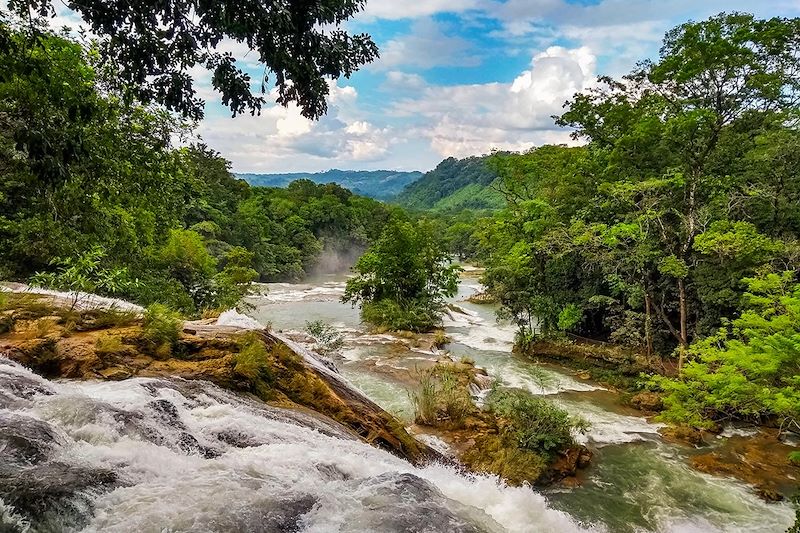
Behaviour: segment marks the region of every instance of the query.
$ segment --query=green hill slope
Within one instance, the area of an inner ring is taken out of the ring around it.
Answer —
[[[357,194],[383,200],[392,198],[402,191],[404,187],[420,178],[423,174],[417,171],[411,172],[395,171],[391,170],[359,171],[333,169],[324,172],[310,173],[261,174],[249,173],[241,173],[236,176],[255,186],[286,187],[290,182],[302,179],[308,179],[318,184],[336,183],[348,189]]]
[[[453,210],[466,208],[473,209],[493,209],[502,207],[504,202],[502,196],[489,186],[498,176],[486,163],[487,157],[471,157],[459,160],[451,157],[443,161],[433,170],[426,173],[418,180],[408,185],[396,198],[397,203],[410,208],[421,209]]]

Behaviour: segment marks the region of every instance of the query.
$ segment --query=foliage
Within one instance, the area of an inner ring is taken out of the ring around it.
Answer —
[[[493,194],[488,187],[497,176],[493,169],[487,165],[486,157],[472,157],[460,160],[450,157],[439,163],[435,169],[426,173],[418,180],[408,185],[398,196],[396,201],[406,207],[419,209],[432,208],[450,209],[457,208],[477,209],[502,207],[502,198]]]
[[[38,272],[30,279],[31,285],[66,291],[73,293],[72,305],[70,309],[74,309],[83,293],[92,293],[112,295],[128,291],[135,287],[137,282],[130,279],[127,269],[123,267],[117,268],[105,268],[101,266],[106,254],[103,248],[99,246],[95,246],[86,252],[75,257],[57,258],[53,259],[50,264],[58,269],[54,272]]]
[[[343,347],[344,343],[343,335],[335,328],[321,320],[306,322],[305,331],[315,339],[315,350],[319,353],[324,355],[337,352]]]
[[[414,223],[394,218],[388,223],[380,237],[359,259],[353,269],[355,276],[348,280],[342,301],[362,306],[362,318],[376,326],[421,331],[432,329],[439,321],[444,311],[444,300],[456,293],[460,268],[449,264],[449,259],[442,243],[435,237],[431,227],[424,220]]]
[[[713,425],[713,421],[735,417],[762,422],[777,419],[783,429],[800,430],[800,384],[797,370],[800,363],[800,286],[793,271],[745,279],[748,288],[739,317],[729,321],[716,333],[694,343],[689,350],[690,360],[680,378],[652,377],[651,384],[665,392],[664,403],[666,409],[660,416],[666,421],[703,428]]]
[[[486,407],[497,416],[507,420],[508,424],[504,429],[505,436],[513,439],[519,448],[538,453],[547,458],[552,458],[554,454],[571,446],[575,445],[574,434],[587,432],[589,425],[585,420],[571,416],[565,411],[549,401],[520,390],[494,387],[486,399]]]
[[[37,281],[69,290],[71,286],[119,296],[147,305],[159,302],[190,315],[237,306],[246,294],[256,271],[259,281],[297,280],[318,267],[321,256],[361,252],[378,236],[391,210],[374,200],[359,197],[334,184],[318,185],[306,180],[292,183],[285,189],[254,188],[230,174],[230,163],[201,143],[177,149],[169,144],[172,138],[186,138],[191,132],[189,125],[156,108],[146,107],[110,82],[117,76],[113,65],[99,64],[97,52],[60,35],[42,33],[31,48],[27,35],[0,24],[0,33],[9,45],[0,49],[0,174],[0,241],[0,276],[23,281],[38,271]],[[96,271],[86,277],[87,267]]]
[[[311,5],[285,0],[275,3],[228,1],[209,3],[196,0],[172,0],[168,2],[144,2],[133,7],[124,0],[91,0],[69,3],[68,7],[82,17],[99,40],[99,52],[105,63],[118,67],[116,85],[124,86],[143,102],[157,102],[165,107],[196,119],[202,117],[204,102],[197,96],[190,70],[197,67],[210,69],[214,88],[234,116],[245,111],[260,112],[264,97],[250,91],[254,80],[240,68],[232,54],[216,48],[224,40],[236,41],[255,53],[266,69],[259,88],[262,95],[270,89],[267,71],[273,74],[278,103],[285,105],[295,103],[307,118],[319,118],[327,109],[325,98],[331,90],[327,81],[349,76],[361,66],[377,58],[377,47],[367,34],[348,34],[341,25],[364,7],[364,0],[341,2],[326,0]],[[13,15],[28,23],[32,46],[38,44],[39,25],[57,14],[51,0],[13,0],[0,11],[0,23],[5,25]],[[37,14],[44,20],[32,21]]]
[[[171,348],[175,346],[180,337],[180,334],[183,327],[183,320],[180,314],[160,304],[153,304],[147,308],[142,322],[143,338],[150,343],[153,347],[167,351],[171,351]]]
[[[471,374],[459,369],[456,365],[437,363],[437,365],[421,372],[418,389],[410,394],[415,411],[415,421],[422,424],[437,426],[445,423],[458,428],[470,412],[475,410],[469,391],[469,384],[472,378]]]
[[[507,207],[476,227],[477,257],[487,268],[483,281],[501,305],[500,315],[519,326],[521,340],[564,331],[599,340],[621,342],[649,356],[668,355],[676,349],[680,367],[692,342],[714,334],[725,316],[734,316],[746,289],[741,280],[761,272],[798,269],[800,161],[795,150],[800,137],[797,127],[800,61],[794,52],[800,39],[800,19],[757,20],[749,14],[720,14],[705,21],[686,23],[667,33],[658,59],[641,63],[623,79],[602,78],[596,88],[574,95],[557,124],[574,128],[574,137],[588,141],[583,147],[542,146],[520,154],[496,153],[487,163],[499,175],[492,186],[504,196]]]

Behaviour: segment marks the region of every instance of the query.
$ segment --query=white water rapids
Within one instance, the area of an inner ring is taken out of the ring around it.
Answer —
[[[469,357],[507,384],[547,396],[593,422],[586,441],[596,455],[582,487],[539,492],[527,487],[508,487],[493,477],[468,475],[438,464],[420,468],[354,438],[350,431],[329,420],[303,412],[270,407],[203,382],[136,378],[118,382],[47,381],[0,356],[0,533],[29,531],[202,532],[544,532],[604,531],[611,532],[779,532],[791,525],[794,511],[788,504],[765,504],[748,487],[736,481],[704,475],[690,469],[678,449],[660,440],[656,426],[641,417],[616,412],[601,402],[604,390],[554,369],[545,369],[549,379],[541,380],[542,370],[510,353],[510,329],[495,324],[489,308],[459,303],[468,312],[447,319],[452,353]],[[269,295],[255,299],[255,318],[278,329],[301,330],[307,320],[324,319],[346,334],[346,346],[337,364],[345,377],[383,407],[401,416],[408,416],[407,385],[395,378],[438,355],[398,344],[390,335],[369,335],[359,323],[357,311],[339,303],[341,279],[318,284],[273,286]],[[255,327],[255,321],[232,313],[221,317],[220,324]],[[447,445],[428,437],[427,442],[440,448]],[[473,289],[464,283],[459,300]]]
[[[490,477],[465,476],[443,465],[420,468],[352,438],[348,430],[310,415],[265,406],[227,392],[207,383],[134,378],[121,382],[50,382],[5,359],[0,359],[0,452],[0,484],[6,492],[0,501],[0,531],[113,531],[117,532],[204,531],[401,532],[512,531],[561,532],[582,530],[567,514],[548,508],[543,497],[528,489],[506,487]]]

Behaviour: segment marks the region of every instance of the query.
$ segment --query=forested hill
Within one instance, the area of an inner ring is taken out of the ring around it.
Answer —
[[[252,185],[275,187],[284,187],[293,181],[301,179],[307,179],[319,184],[335,183],[352,191],[357,194],[384,200],[392,198],[402,191],[406,186],[423,176],[419,171],[408,172],[388,170],[360,171],[332,169],[324,172],[310,173],[261,174],[251,173],[241,173],[236,175]]]
[[[398,195],[396,202],[406,207],[420,209],[439,209],[444,210],[468,208],[473,209],[498,208],[505,206],[502,196],[488,186],[497,178],[497,173],[487,165],[488,157],[471,157],[459,160],[452,157],[445,159],[435,169],[428,172],[418,180],[410,184]]]

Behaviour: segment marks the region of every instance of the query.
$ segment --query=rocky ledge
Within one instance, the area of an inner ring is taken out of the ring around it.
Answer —
[[[139,313],[129,311],[71,308],[58,299],[46,296],[7,294],[4,309],[0,314],[0,353],[48,378],[120,380],[135,376],[148,377],[178,377],[190,380],[205,380],[227,389],[255,396],[271,404],[310,411],[332,419],[348,428],[362,440],[387,450],[416,464],[442,458],[437,452],[413,438],[395,418],[346,383],[330,365],[286,339],[265,329],[251,330],[216,324],[214,320],[185,323],[176,340],[167,347],[154,343],[145,335]]]

